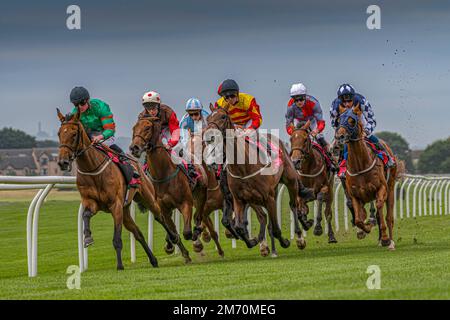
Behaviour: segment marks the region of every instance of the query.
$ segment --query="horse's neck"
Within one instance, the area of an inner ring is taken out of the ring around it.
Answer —
[[[156,178],[166,177],[168,173],[170,174],[176,166],[172,161],[169,153],[162,147],[159,147],[147,152],[147,162],[149,170],[152,176]]]
[[[302,172],[309,172],[315,168],[317,166],[321,164],[321,157],[318,151],[314,148],[312,144],[310,146],[310,151],[308,155],[304,160],[302,164]]]
[[[232,170],[234,174],[240,173],[240,175],[245,175],[254,172],[254,169],[249,168],[252,166],[261,166],[263,165],[258,161],[259,157],[257,149],[255,154],[257,162],[256,164],[250,164],[249,145],[243,138],[233,137],[232,139],[233,145],[233,158],[231,162],[227,165]],[[239,160],[243,159],[240,155],[238,158],[239,151],[244,151],[244,163],[238,163],[238,159]],[[243,150],[239,147],[239,143],[243,144]],[[228,155],[226,155],[227,161],[228,163]]]
[[[95,147],[88,148],[90,143],[89,137],[83,131],[82,136],[81,147],[83,150],[86,149],[76,160],[77,166],[80,170],[89,172],[90,171],[97,169],[99,165],[103,162],[106,156],[99,151],[95,149]]]
[[[352,171],[360,171],[366,169],[370,164],[373,159],[370,154],[369,150],[366,145],[364,140],[362,139],[357,141],[350,141],[348,144],[348,160],[347,167],[352,169]]]

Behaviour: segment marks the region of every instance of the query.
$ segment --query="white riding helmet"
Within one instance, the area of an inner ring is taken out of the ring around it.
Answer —
[[[161,101],[160,98],[160,94],[154,91],[149,91],[144,94],[142,98],[142,104],[147,103],[158,103],[158,105]]]
[[[300,83],[298,83],[292,85],[290,91],[290,96],[292,97],[300,95],[306,95],[307,91],[307,90],[304,84]]]

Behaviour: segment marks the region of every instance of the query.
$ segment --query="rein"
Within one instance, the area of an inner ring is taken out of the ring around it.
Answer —
[[[318,172],[314,174],[309,174],[301,173],[300,170],[297,170],[297,172],[300,176],[305,177],[313,178],[318,176],[322,173],[325,168],[325,163]]]
[[[372,170],[376,163],[377,159],[376,157],[375,157],[373,162],[372,162],[371,166],[366,169],[363,170],[356,173],[351,173],[347,167],[347,174],[352,177],[356,176],[361,175],[368,172]]]

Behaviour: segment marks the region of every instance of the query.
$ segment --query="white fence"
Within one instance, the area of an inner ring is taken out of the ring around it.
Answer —
[[[395,219],[420,216],[450,214],[450,177],[423,176],[413,175],[405,175],[403,179],[396,182],[395,205],[394,213]],[[37,273],[38,241],[38,227],[40,210],[45,199],[53,188],[73,188],[76,182],[75,177],[56,176],[38,177],[24,177],[0,176],[0,190],[17,190],[34,189],[38,190],[29,207],[27,215],[27,250],[28,272],[29,277],[35,277]],[[339,231],[341,221],[344,225],[345,231],[349,230],[348,212],[340,183],[336,178],[334,204],[334,215],[335,231]],[[78,253],[80,270],[85,271],[88,267],[88,250],[84,247],[82,214],[84,209],[80,203],[77,217],[78,233]],[[281,185],[277,200],[277,214],[278,224],[282,225],[282,205],[285,186]],[[153,251],[153,236],[154,218],[150,211],[148,217],[148,245]],[[131,262],[136,262],[135,239],[130,233]],[[214,212],[214,226],[219,235],[219,211]],[[291,212],[290,219],[290,237],[294,239],[294,220]],[[175,225],[180,231],[180,212],[175,212]],[[249,223],[247,227],[251,233],[251,210],[247,212]],[[135,206],[131,205],[131,213],[135,220]],[[317,203],[313,203],[315,217],[317,214]],[[236,248],[236,240],[232,239],[232,248]],[[343,220],[339,214],[341,207],[343,211]],[[327,227],[325,223],[325,232],[327,232]]]

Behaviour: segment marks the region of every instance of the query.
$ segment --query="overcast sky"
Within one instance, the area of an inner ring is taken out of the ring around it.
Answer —
[[[450,135],[450,1],[368,1],[362,0],[331,2],[322,0],[306,1],[293,0],[161,1],[40,1],[3,2],[0,11],[0,127],[11,126],[35,135],[38,121],[42,122],[44,130],[52,134],[59,127],[54,108],[70,109],[69,94],[73,86],[82,85],[89,89],[92,97],[100,98],[110,104],[116,119],[119,136],[130,136],[132,127],[141,108],[140,99],[145,90],[160,91],[163,102],[173,107],[181,118],[186,99],[199,96],[205,106],[217,99],[216,89],[223,79],[232,78],[238,82],[242,91],[254,95],[260,103],[264,128],[281,128],[284,139],[284,114],[291,84],[300,81],[306,84],[310,93],[320,100],[327,122],[327,137],[332,133],[329,123],[329,108],[340,83],[349,82],[371,102],[378,122],[377,131],[385,130],[396,131],[405,137],[413,148],[423,147],[435,140]],[[371,3],[381,6],[381,30],[369,30],[366,26],[366,9]],[[81,30],[67,30],[66,25],[66,7],[77,3],[81,9]]]

